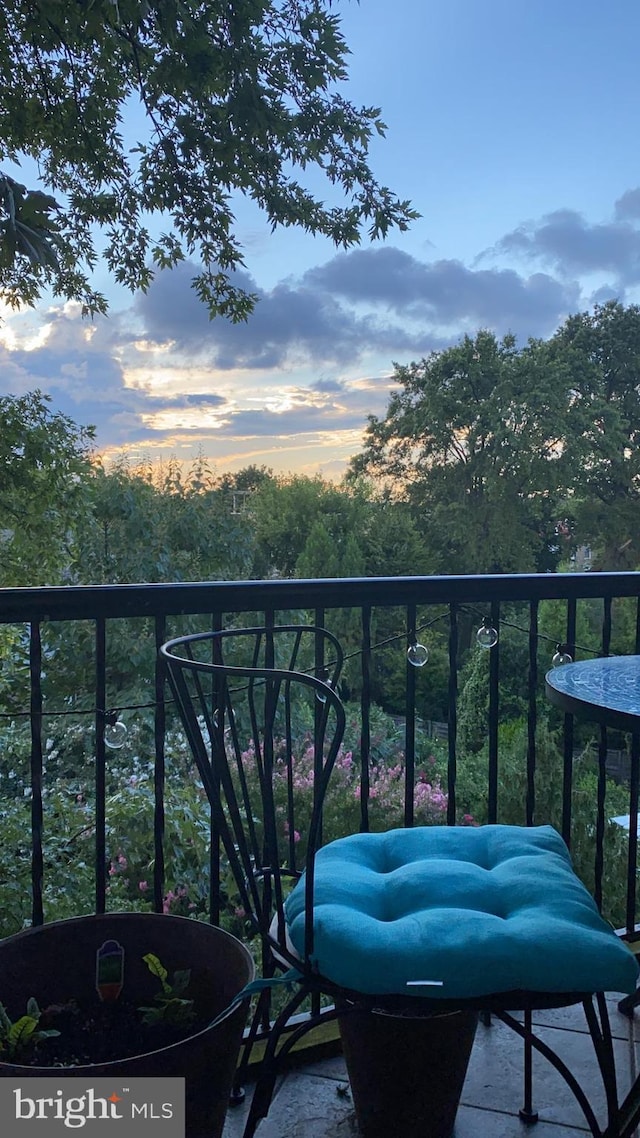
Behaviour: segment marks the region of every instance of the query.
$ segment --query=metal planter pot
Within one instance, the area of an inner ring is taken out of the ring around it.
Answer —
[[[123,994],[140,1006],[152,1002],[159,985],[141,958],[149,952],[157,955],[170,974],[179,969],[191,969],[190,993],[199,1012],[213,1021],[256,974],[251,955],[243,944],[226,932],[207,923],[169,915],[118,913],[75,918],[41,926],[0,941],[0,999],[13,1021],[24,1014],[28,998],[34,996],[41,1007],[74,999],[80,1004],[100,1002],[96,989],[96,953],[105,942],[115,941],[123,947],[125,958]],[[152,1076],[186,1078],[186,1138],[221,1138],[249,1003],[247,999],[216,1024],[169,1046],[127,1058],[73,1067],[39,1067],[0,1062],[0,1076],[21,1079],[38,1076],[83,1078]]]
[[[349,1011],[339,1017],[339,1025],[359,1130],[364,1138],[388,1138],[392,1134],[414,1134],[424,1138],[451,1138],[476,1031],[478,1016],[476,1012],[461,1011],[420,1018],[376,1012]],[[340,1007],[346,1011],[349,1004],[343,1003]]]

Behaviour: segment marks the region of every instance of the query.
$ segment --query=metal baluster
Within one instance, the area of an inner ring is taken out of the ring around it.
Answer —
[[[34,926],[41,925],[44,921],[42,892],[43,878],[43,852],[42,848],[43,826],[42,781],[43,756],[42,751],[42,651],[40,626],[38,622],[31,622],[30,629],[29,663],[30,675],[30,719],[31,741],[30,764],[31,796],[31,871],[32,893],[32,922]]]
[[[154,723],[154,857],[153,898],[154,910],[161,914],[163,907],[165,868],[164,845],[165,822],[164,801],[165,767],[166,711],[165,698],[165,673],[164,662],[159,653],[159,649],[166,639],[166,619],[159,615],[155,620],[155,639],[156,649],[154,690],[155,694]]]
[[[562,836],[569,849],[571,845],[573,759],[574,733],[574,723],[572,714],[564,714],[563,748],[563,788],[562,811]],[[567,604],[566,647],[567,653],[575,659],[576,649],[575,645],[576,631],[576,598],[571,598]]]
[[[535,811],[536,734],[537,726],[537,699],[538,677],[537,649],[538,631],[538,602],[533,600],[530,605],[529,646],[528,703],[527,730],[527,783],[526,806],[526,824],[530,826],[534,825]]]
[[[106,627],[104,618],[96,618],[95,633],[96,669],[95,687],[96,709],[96,723],[95,819],[95,913],[104,913],[106,906],[106,781],[105,773],[106,763],[106,753],[104,733],[106,722]]]
[[[415,705],[416,683],[416,669],[407,658],[405,671],[406,675],[405,708],[405,784],[404,823],[405,827],[412,827],[414,823],[415,777]],[[407,641],[412,643],[416,636],[417,612],[415,605],[408,605],[407,610]]]
[[[603,724],[600,728],[600,735],[598,751],[598,773],[596,811],[596,844],[594,870],[594,898],[599,909],[602,909],[602,888],[604,869],[605,798],[606,794],[607,728]],[[606,657],[610,653],[611,630],[611,598],[607,596],[604,600],[604,606],[602,632],[602,655]]]
[[[499,665],[500,639],[489,651],[489,753],[488,776],[488,823],[495,823],[497,819],[498,769],[498,732],[499,710]],[[494,600],[491,605],[491,624],[497,630],[500,626],[500,603]]]
[[[363,606],[362,611],[362,655],[361,659],[362,679],[361,706],[361,749],[360,828],[361,832],[367,832],[369,828],[369,815],[368,810],[369,804],[370,722],[371,684],[370,679],[371,653],[371,606]]]
[[[457,734],[457,667],[458,639],[457,606],[453,602],[449,606],[449,679],[448,702],[448,791],[447,824],[454,825],[456,821],[456,790],[457,756],[456,750]]]

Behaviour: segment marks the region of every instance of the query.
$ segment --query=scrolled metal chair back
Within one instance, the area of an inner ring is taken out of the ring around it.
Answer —
[[[343,738],[346,716],[336,689],[343,661],[341,646],[334,636],[320,627],[288,624],[267,627],[234,628],[177,638],[161,646],[169,681],[196,766],[211,808],[214,829],[221,838],[243,909],[255,928],[290,964],[300,964],[286,947],[283,904],[292,884],[306,871],[306,904],[310,915],[313,911],[313,870],[315,853],[322,843],[322,813],[330,776]],[[309,918],[305,957],[308,962],[313,951],[313,921]],[[299,812],[305,789],[311,800],[303,817]],[[301,750],[306,754],[306,767],[301,788]]]

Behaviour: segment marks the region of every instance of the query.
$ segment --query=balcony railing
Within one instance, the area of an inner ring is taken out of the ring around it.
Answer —
[[[114,720],[149,723],[150,808],[153,819],[148,881],[140,882],[140,903],[162,912],[177,850],[167,834],[167,799],[175,769],[167,767],[167,736],[178,729],[156,650],[161,643],[180,633],[224,626],[298,620],[326,626],[343,640],[348,660],[344,695],[357,725],[353,761],[359,773],[357,827],[371,826],[379,764],[396,760],[377,753],[378,704],[392,713],[397,737],[396,777],[401,780],[402,823],[416,822],[416,785],[425,778],[426,751],[439,748],[442,764],[442,822],[554,823],[581,860],[578,868],[605,914],[631,938],[637,921],[637,819],[640,763],[638,739],[579,723],[549,707],[544,695],[544,675],[557,648],[573,657],[640,652],[640,574],[581,574],[444,577],[139,585],[0,590],[0,815],[22,796],[28,816],[28,838],[1,827],[4,861],[30,865],[28,901],[11,893],[11,880],[0,886],[16,924],[52,919],[47,883],[54,870],[49,839],[57,823],[50,810],[51,738],[64,722],[79,727],[75,750],[56,757],[57,772],[66,771],[71,796],[79,762],[92,790],[78,792],[79,832],[65,845],[71,899],[74,877],[90,865],[94,911],[119,906],[112,894],[115,849],[125,849],[127,834],[113,834],[108,790],[114,762],[126,791],[135,792],[134,757],[125,746],[118,754],[108,746]],[[228,898],[216,833],[210,833],[207,845],[208,916],[216,923]],[[476,815],[463,819],[465,775],[471,763],[475,771]],[[617,787],[614,809],[606,758],[613,751],[628,776]],[[484,624],[498,631],[498,643],[486,652],[476,644],[476,630]],[[425,642],[432,656],[424,668],[412,665],[406,648]],[[446,738],[425,742],[428,722],[446,723]],[[620,813],[630,815],[629,831],[609,821]],[[576,769],[586,764],[593,774],[579,782]]]

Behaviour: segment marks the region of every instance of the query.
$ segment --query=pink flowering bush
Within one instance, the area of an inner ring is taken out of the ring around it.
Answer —
[[[292,758],[291,765],[287,763],[284,741],[276,744],[273,783],[276,819],[279,826],[283,852],[288,846],[290,837],[288,808],[289,790],[293,796],[294,843],[301,862],[306,848],[307,826],[312,813],[314,786],[314,747],[312,739],[308,736],[302,739]],[[324,843],[360,831],[361,813],[361,767],[351,751],[340,747],[325,798],[323,821],[323,839]],[[402,826],[404,821],[405,789],[405,767],[403,754],[397,751],[394,765],[382,762],[372,763],[369,770],[368,809],[370,830],[380,831]],[[415,824],[428,825],[446,822],[447,796],[443,790],[438,775],[427,769],[420,769],[413,790]],[[254,816],[261,800],[255,750],[252,742],[241,755],[243,771],[255,809]]]

